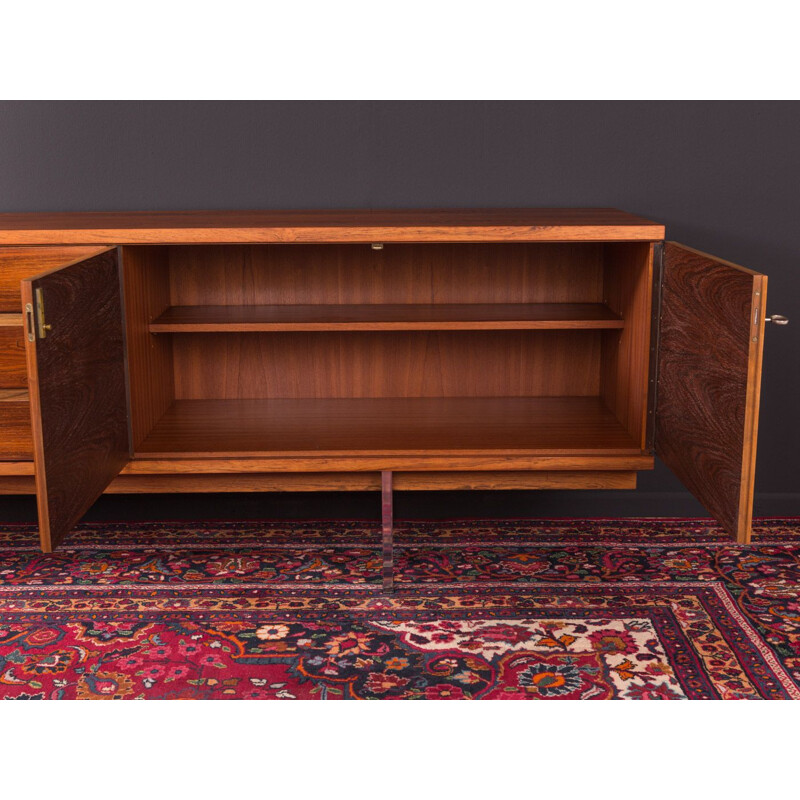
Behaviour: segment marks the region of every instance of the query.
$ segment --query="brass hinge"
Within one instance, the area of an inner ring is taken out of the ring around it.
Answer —
[[[25,305],[26,327],[27,339],[31,342],[35,342],[35,334],[33,310],[32,304],[28,303]]]
[[[52,326],[45,323],[45,312],[43,298],[43,292],[41,288],[35,288],[35,295],[36,317],[38,335],[40,339],[46,338],[46,332],[52,330]]]

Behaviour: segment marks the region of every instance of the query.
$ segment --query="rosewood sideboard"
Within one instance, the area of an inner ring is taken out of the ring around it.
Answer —
[[[638,471],[652,469],[656,453],[729,533],[744,544],[750,537],[762,347],[766,314],[766,276],[665,240],[663,225],[613,209],[471,209],[467,210],[0,214],[0,492],[37,494],[42,550],[51,552],[103,492],[166,492],[374,490],[383,492],[385,552],[390,553],[392,490],[430,489],[634,488]]]

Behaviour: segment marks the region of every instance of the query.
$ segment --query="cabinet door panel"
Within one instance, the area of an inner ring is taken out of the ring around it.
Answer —
[[[41,544],[45,553],[53,550],[129,460],[128,416],[118,250],[109,248],[90,258],[22,281],[22,302],[31,307],[34,336],[26,335],[26,344]]]
[[[725,529],[743,543],[750,541],[764,318],[767,283],[765,276],[669,241],[664,245],[662,290],[658,348],[658,382],[655,428],[655,452]]]

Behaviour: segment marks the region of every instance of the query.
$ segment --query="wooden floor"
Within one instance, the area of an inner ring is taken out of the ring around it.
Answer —
[[[638,454],[642,451],[598,397],[488,397],[484,398],[454,397],[442,398],[277,399],[265,400],[176,400],[137,449],[136,455],[150,457],[234,456],[335,454],[467,454],[504,453],[545,455],[580,454]]]

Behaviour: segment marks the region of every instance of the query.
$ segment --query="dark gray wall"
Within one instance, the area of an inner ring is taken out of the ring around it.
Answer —
[[[800,102],[366,102],[78,102],[0,103],[0,211],[282,208],[349,208],[471,206],[615,206],[667,224],[668,237],[769,274],[769,309],[794,318],[789,327],[767,331],[757,478],[757,514],[800,514],[800,358],[800,147]],[[401,501],[405,512],[435,514],[496,513],[515,515],[550,513],[586,515],[699,513],[699,508],[664,467],[640,477],[640,491],[633,493],[504,493],[493,496],[413,495]],[[279,507],[324,514],[326,506],[309,498],[276,501]],[[371,498],[336,501],[346,513],[371,506]],[[253,499],[239,501],[237,507],[258,510]],[[106,504],[133,502],[109,497]]]

